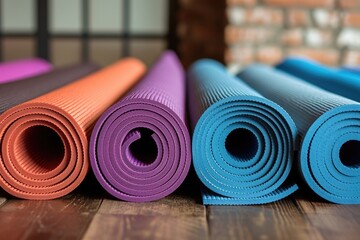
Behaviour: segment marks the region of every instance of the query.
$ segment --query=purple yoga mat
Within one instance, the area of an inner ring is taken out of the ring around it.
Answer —
[[[100,117],[93,131],[90,142],[90,160],[93,171],[100,184],[112,195],[125,201],[142,202],[160,199],[168,195],[178,188],[188,173],[191,161],[191,147],[189,133],[185,123],[185,76],[184,71],[177,57],[173,52],[167,51],[160,58],[141,81],[125,97],[110,108]]]
[[[48,62],[42,59],[38,58],[30,58],[32,59],[27,59],[11,61],[7,62],[0,63],[0,84],[2,83],[11,82],[16,80],[20,80],[20,79],[32,77],[49,71],[52,70],[52,65]]]

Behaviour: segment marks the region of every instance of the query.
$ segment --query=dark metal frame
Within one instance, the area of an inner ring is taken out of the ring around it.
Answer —
[[[5,37],[12,37],[16,38],[31,37],[36,38],[37,42],[37,56],[46,59],[50,60],[49,41],[53,38],[81,38],[82,46],[81,55],[81,59],[85,62],[89,60],[89,39],[103,38],[112,39],[119,39],[123,42],[121,51],[118,55],[123,56],[129,56],[130,42],[133,39],[162,39],[167,40],[167,47],[176,51],[177,42],[176,31],[176,13],[178,8],[178,4],[177,0],[169,0],[168,21],[168,34],[155,34],[141,33],[133,34],[129,32],[130,26],[130,0],[123,0],[123,13],[122,11],[123,19],[123,33],[119,34],[89,34],[89,20],[90,4],[89,0],[82,0],[82,30],[79,34],[63,33],[50,34],[48,28],[48,10],[49,0],[36,0],[37,22],[37,29],[35,33],[2,33],[1,15],[2,0],[0,0],[0,62],[3,58],[3,52],[2,39]]]

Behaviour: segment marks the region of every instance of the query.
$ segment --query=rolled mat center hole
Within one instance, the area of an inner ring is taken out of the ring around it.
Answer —
[[[27,171],[36,174],[40,174],[48,172],[56,168],[60,164],[63,159],[65,154],[64,145],[59,135],[52,129],[48,127],[42,126],[32,126],[22,132],[17,138],[14,145],[16,159],[20,165]]]
[[[351,140],[346,142],[341,146],[340,153],[340,159],[342,163],[346,166],[351,167],[359,167],[360,165],[360,141],[355,140]]]
[[[158,153],[157,145],[156,144],[155,140],[154,140],[151,135],[155,133],[151,130],[144,128],[135,129],[140,133],[141,138],[137,140],[132,143],[131,144],[129,149],[130,151],[131,159],[130,159],[133,164],[140,166],[145,165],[149,165],[155,161],[157,157]]]
[[[254,157],[258,149],[258,142],[256,137],[250,130],[242,128],[241,128],[233,130],[228,136],[227,136],[225,144],[226,149],[229,153],[231,155],[236,158],[240,160],[248,160]]]

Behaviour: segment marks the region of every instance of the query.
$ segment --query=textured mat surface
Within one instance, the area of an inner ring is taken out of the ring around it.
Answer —
[[[98,118],[106,109],[117,101],[119,97],[137,82],[145,70],[144,64],[135,59],[130,58],[118,62],[90,75],[49,93],[9,109],[0,116],[0,139],[2,151],[0,157],[0,185],[9,193],[17,197],[28,199],[51,199],[63,196],[70,192],[82,182],[89,168],[88,149],[88,143],[92,128]]]
[[[178,188],[188,173],[191,162],[191,147],[189,133],[185,123],[185,84],[184,71],[176,55],[169,51],[164,53],[137,86],[120,101],[106,111],[101,117],[97,123],[92,134],[90,146],[90,157],[92,169],[101,185],[112,195],[122,200],[140,202],[156,200],[165,197]]]
[[[276,66],[276,68],[282,71],[286,72],[303,80],[307,82],[315,85],[324,89],[356,101],[360,101],[360,78],[353,74],[348,73],[342,70],[329,68],[311,60],[303,58],[287,58],[281,63]]]
[[[34,98],[58,88],[76,80],[98,69],[95,65],[87,64],[81,65],[73,66],[55,70],[41,75],[29,78],[24,79],[20,81],[16,81],[5,83],[0,86],[0,114],[6,110],[14,106]]]
[[[286,182],[292,165],[293,148],[296,132],[295,124],[285,110],[273,102],[266,99],[248,86],[226,72],[225,68],[220,63],[204,59],[193,64],[188,73],[188,88],[191,125],[194,130],[192,143],[193,163],[197,174],[204,185],[203,194],[203,204],[257,204],[275,201],[287,196],[297,189],[296,185]]]
[[[42,59],[34,58],[32,59],[28,59],[20,60],[5,62],[0,63],[0,84],[13,81],[23,79],[21,78],[26,78],[41,74],[49,71],[52,69],[52,65],[48,62]]]
[[[360,203],[360,105],[356,102],[321,89],[285,73],[264,65],[252,65],[240,73],[239,77],[264,96],[272,100],[280,105],[289,113],[296,123],[301,141],[297,147],[300,151],[299,162],[299,169],[305,181],[313,191],[323,198],[336,203]]]
[[[360,78],[360,66],[355,66],[351,67],[349,66],[345,66],[341,68],[345,71],[346,71],[357,74]]]

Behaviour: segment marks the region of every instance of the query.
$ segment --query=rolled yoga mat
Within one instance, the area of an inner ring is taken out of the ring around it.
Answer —
[[[188,173],[191,162],[191,148],[189,132],[185,124],[185,86],[184,71],[177,57],[173,52],[168,51],[163,54],[146,75],[129,94],[106,111],[100,118],[95,127],[91,137],[90,146],[90,157],[91,165],[96,177],[102,186],[112,195],[125,201],[142,202],[156,200],[167,196],[179,187]]]
[[[282,106],[290,115],[294,120],[297,126],[301,140],[298,145],[299,153],[298,167],[305,181],[314,192],[326,200],[337,203],[350,204],[360,203],[360,104],[356,102],[332,93],[326,91],[285,73],[264,65],[252,65],[241,72],[238,76],[244,81],[264,96],[272,100]]]
[[[2,84],[0,87],[0,114],[6,110],[14,106],[34,98],[58,88],[76,80],[84,76],[93,72],[98,69],[95,65],[89,64],[78,65],[59,69],[37,76],[24,79],[20,81],[16,81]]]
[[[2,62],[0,64],[0,84],[3,83],[10,82],[24,78],[26,78],[42,74],[51,70],[52,69],[52,65],[48,62],[42,59],[38,58],[30,58],[32,59],[14,60],[16,61]]]
[[[355,74],[360,77],[360,66],[345,66],[341,68],[344,69],[342,70]]]
[[[75,189],[83,180],[89,168],[88,149],[88,143],[91,131],[97,119],[106,109],[117,101],[119,97],[127,91],[134,85],[145,71],[144,65],[138,60],[130,58],[116,63],[99,71],[58,89],[5,111],[0,117],[0,140],[1,144],[0,167],[0,186],[12,195],[20,198],[31,199],[51,199],[63,196]]]
[[[192,144],[193,162],[196,172],[204,186],[203,191],[203,203],[220,205],[233,204],[262,204],[282,199],[297,190],[297,185],[287,180],[292,166],[293,149],[296,133],[296,127],[290,116],[281,107],[265,98],[245,84],[229,74],[221,64],[212,60],[200,60],[191,66],[188,72],[188,86],[190,119],[193,130]]]
[[[288,58],[276,66],[276,68],[282,71],[286,72],[307,82],[315,85],[326,90],[340,95],[351,99],[356,101],[360,101],[360,77],[342,70],[329,68],[309,59],[292,57],[294,58]]]

